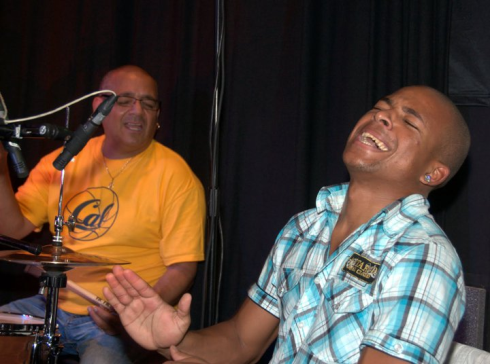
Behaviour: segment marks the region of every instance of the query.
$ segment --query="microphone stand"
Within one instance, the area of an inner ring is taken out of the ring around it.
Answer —
[[[52,239],[52,258],[53,264],[43,264],[44,271],[40,277],[40,295],[46,291],[46,311],[44,325],[44,335],[37,337],[34,346],[33,355],[35,364],[38,359],[49,364],[56,364],[58,356],[64,346],[60,342],[60,334],[56,332],[57,306],[58,308],[59,292],[60,288],[66,287],[67,279],[65,272],[71,269],[68,265],[63,264],[61,257],[63,252],[62,239],[61,233],[65,224],[69,230],[73,230],[74,226],[74,221],[71,215],[67,222],[63,221],[62,210],[65,171],[64,167],[61,171],[60,190],[58,206],[58,214],[55,218],[54,225],[55,233]],[[67,116],[67,124],[69,117],[69,107],[66,108]]]

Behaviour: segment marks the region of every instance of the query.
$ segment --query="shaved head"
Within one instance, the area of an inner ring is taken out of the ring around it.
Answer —
[[[468,154],[471,141],[470,133],[466,122],[458,109],[448,97],[442,93],[432,88],[425,86],[415,86],[424,88],[433,93],[437,99],[445,105],[448,111],[448,115],[442,115],[447,119],[443,121],[445,127],[441,135],[434,135],[434,137],[439,139],[437,145],[435,152],[435,156],[439,161],[447,166],[451,170],[449,177],[446,182],[455,175],[462,165]]]

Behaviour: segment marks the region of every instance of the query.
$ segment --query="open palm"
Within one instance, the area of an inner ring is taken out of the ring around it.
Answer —
[[[191,323],[190,312],[191,295],[185,294],[181,299],[176,309],[164,302],[161,298],[147,283],[131,270],[115,266],[112,273],[108,274],[106,278],[110,288],[104,287],[104,294],[109,302],[118,314],[125,329],[132,338],[143,347],[149,350],[168,348],[172,345],[177,345],[182,339]]]

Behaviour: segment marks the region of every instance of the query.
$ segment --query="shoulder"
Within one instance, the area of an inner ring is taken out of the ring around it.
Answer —
[[[202,184],[189,165],[180,154],[169,148],[154,140],[148,149],[143,153],[141,157],[144,162],[145,173],[155,175],[155,182],[159,181],[163,185],[181,190],[196,189],[194,188],[203,189]]]

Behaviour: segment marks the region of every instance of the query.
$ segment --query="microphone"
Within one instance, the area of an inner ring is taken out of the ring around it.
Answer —
[[[112,95],[105,100],[99,106],[86,122],[86,123],[79,126],[65,146],[63,150],[53,163],[54,167],[59,170],[63,170],[70,160],[80,152],[95,131],[101,124],[104,118],[109,114],[117,99],[117,95]]]
[[[4,146],[8,153],[10,159],[13,165],[13,168],[18,178],[26,178],[29,173],[27,166],[20,147],[17,143],[11,141],[3,140],[2,142]],[[0,120],[1,124],[5,124],[5,120],[7,120],[7,109],[3,97],[0,92]]]
[[[13,138],[19,139],[26,138],[40,139],[41,138],[57,140],[69,140],[73,132],[68,129],[54,125],[50,124],[32,125],[26,125],[26,126],[18,124],[14,125],[11,124],[6,126],[0,126],[0,136],[8,139]]]
[[[39,125],[29,125],[20,127],[20,138],[41,138],[57,140],[69,140],[73,133],[73,132],[68,129],[54,125],[50,124],[43,124]]]
[[[35,255],[39,255],[42,251],[42,246],[38,244],[32,244],[19,240],[14,239],[6,236],[4,235],[0,235],[0,244],[2,244],[15,249],[23,250]]]
[[[20,147],[18,144],[9,140],[4,140],[3,143],[4,148],[7,150],[9,156],[12,163],[12,166],[18,178],[26,178],[29,173],[29,169],[28,169]]]

